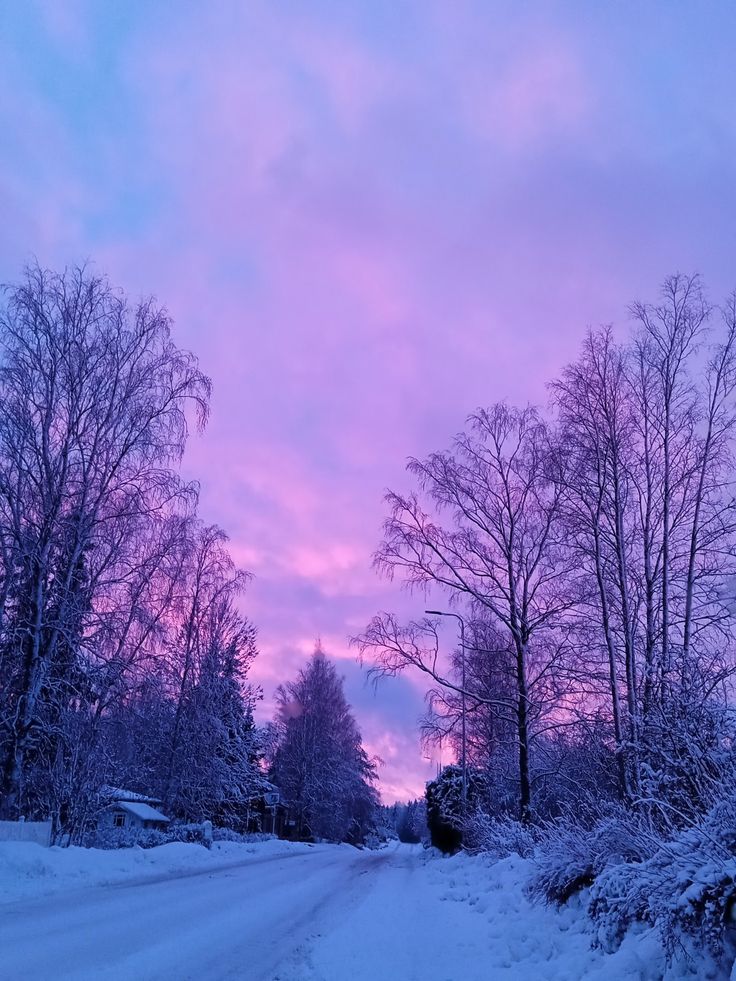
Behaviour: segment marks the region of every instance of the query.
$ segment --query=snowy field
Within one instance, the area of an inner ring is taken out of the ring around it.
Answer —
[[[560,912],[528,901],[522,889],[530,871],[527,860],[460,856],[442,859],[416,846],[394,845],[379,851],[360,851],[349,846],[311,845],[266,841],[253,844],[217,843],[209,853],[198,845],[170,844],[148,850],[47,849],[28,843],[0,843],[0,978],[16,981],[49,981],[53,979],[198,979],[243,979],[249,981],[476,981],[505,978],[521,981],[591,979],[659,979],[665,976],[663,959],[655,937],[648,931],[629,936],[614,955],[591,949],[592,934],[578,902]],[[696,966],[669,971],[667,978],[705,977]]]

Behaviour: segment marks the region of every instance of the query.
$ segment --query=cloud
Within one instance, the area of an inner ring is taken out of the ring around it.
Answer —
[[[422,680],[409,677],[367,689],[348,642],[379,608],[411,616],[425,604],[375,576],[369,562],[380,537],[385,487],[406,490],[405,458],[444,448],[472,409],[499,399],[544,402],[546,381],[574,354],[586,325],[620,320],[631,297],[651,295],[661,277],[674,268],[699,268],[712,280],[715,295],[733,286],[732,153],[736,131],[729,108],[736,81],[727,13],[711,22],[691,11],[639,13],[635,22],[600,7],[585,12],[504,2],[276,5],[265,2],[179,6],[175,18],[165,5],[127,3],[113,14],[94,5],[11,5],[0,13],[0,125],[7,136],[0,151],[0,262],[10,280],[32,252],[53,266],[90,256],[132,295],[156,292],[174,315],[176,341],[196,352],[215,385],[208,432],[192,438],[183,470],[201,482],[201,515],[228,530],[235,559],[256,574],[242,605],[258,626],[262,654],[254,669],[268,712],[277,682],[294,675],[319,637],[347,674],[353,703],[389,794],[415,794],[432,768],[418,745]],[[655,43],[665,29],[670,47]]]

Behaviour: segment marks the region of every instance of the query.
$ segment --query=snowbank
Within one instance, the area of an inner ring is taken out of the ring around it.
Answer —
[[[664,954],[655,933],[644,929],[631,933],[614,954],[592,947],[593,927],[578,898],[561,910],[532,901],[524,891],[534,868],[530,861],[516,856],[498,860],[489,856],[460,854],[448,859],[400,845],[386,860],[379,876],[365,876],[363,892],[343,903],[341,919],[321,925],[313,943],[292,971],[279,974],[283,981],[373,981],[377,978],[422,978],[426,981],[486,981],[497,978],[506,981],[589,981],[675,981],[703,979],[705,975],[679,968],[674,973],[665,971]]]
[[[666,974],[664,954],[657,933],[650,929],[632,930],[614,954],[593,948],[594,930],[585,910],[586,897],[581,894],[560,909],[531,901],[526,895],[526,886],[534,872],[533,861],[513,856],[498,860],[490,856],[461,854],[433,862],[429,866],[431,878],[442,893],[442,899],[469,904],[487,923],[488,977],[494,977],[496,971],[505,978],[543,978],[547,981],[570,981],[576,979],[659,981],[663,978],[694,978],[699,975],[681,966]]]
[[[200,845],[174,842],[148,849],[136,847],[114,850],[75,847],[63,848],[45,848],[32,842],[0,842],[0,904],[67,890],[167,875],[195,873],[278,854],[309,850],[320,846],[271,839],[252,843],[230,842],[215,842],[210,851]]]

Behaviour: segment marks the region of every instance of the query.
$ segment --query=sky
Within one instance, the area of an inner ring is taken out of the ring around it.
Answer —
[[[438,760],[424,758],[417,734],[424,689],[421,678],[407,676],[370,686],[349,642],[378,610],[421,615],[426,601],[376,576],[370,559],[380,539],[385,489],[409,490],[405,459],[445,448],[471,411],[499,400],[545,404],[547,383],[576,353],[586,327],[612,322],[625,332],[630,301],[653,299],[663,277],[675,271],[702,273],[715,301],[736,286],[736,58],[736,6],[728,0],[695,3],[485,0],[178,1],[0,0],[0,281],[13,282],[33,256],[52,269],[89,259],[134,297],[155,294],[174,316],[176,342],[195,352],[215,385],[209,427],[190,441],[183,470],[201,482],[201,516],[228,531],[235,560],[255,574],[242,607],[258,626],[261,654],[252,674],[265,690],[259,717],[268,718],[275,684],[294,676],[318,639],[338,664],[369,751],[381,758],[381,790],[387,802],[419,795]],[[447,649],[456,642],[448,620]]]

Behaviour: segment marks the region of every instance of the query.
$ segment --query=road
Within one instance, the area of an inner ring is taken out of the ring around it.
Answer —
[[[652,931],[633,934],[611,955],[592,945],[585,914],[574,903],[562,910],[531,903],[523,888],[530,872],[528,860],[513,857],[502,861],[464,856],[446,860],[427,855],[420,846],[394,845],[377,852],[332,845],[298,846],[269,853],[266,842],[262,851],[224,850],[202,866],[194,846],[167,846],[143,879],[126,877],[106,886],[68,887],[40,897],[0,902],[0,981],[422,981],[530,981],[614,981],[662,978],[665,972],[662,949]],[[33,863],[34,849],[6,853],[5,876],[14,853],[19,875],[28,875],[30,885],[42,883],[47,865],[68,872],[83,865],[115,876],[114,856],[38,852],[38,866]],[[185,865],[165,865],[182,859]]]
[[[421,857],[415,848],[401,846],[377,852],[359,851],[349,846],[316,846],[311,852],[251,859],[226,868],[140,880],[6,905],[0,911],[0,976],[6,981],[84,981],[88,979],[144,979],[277,981],[329,977],[356,977],[343,958],[353,959],[366,923],[359,909],[380,885],[393,906],[405,900],[409,918],[413,899],[395,886],[406,886]],[[342,931],[343,939],[330,948],[325,972],[315,966],[315,953],[322,939],[332,940]],[[384,948],[378,959],[384,964],[388,953]],[[405,940],[405,923],[396,942]]]

